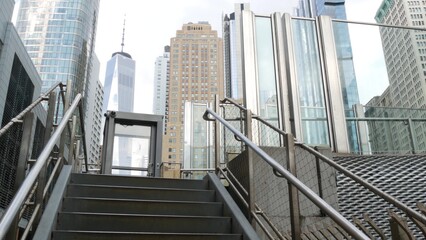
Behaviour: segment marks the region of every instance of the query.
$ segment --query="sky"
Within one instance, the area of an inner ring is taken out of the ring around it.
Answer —
[[[176,30],[181,29],[182,25],[189,22],[208,21],[221,36],[221,20],[223,14],[228,14],[234,11],[234,4],[243,1],[231,0],[160,0],[152,1],[130,0],[100,0],[100,5],[96,39],[95,51],[101,64],[99,79],[104,82],[106,64],[114,52],[120,51],[124,17],[126,19],[124,51],[130,53],[136,62],[135,93],[135,112],[152,113],[152,109],[154,69],[154,64],[157,57],[162,55],[165,45],[170,45],[170,38],[175,36]],[[354,56],[354,63],[357,77],[361,103],[365,104],[370,98],[381,93],[387,85],[387,80],[381,49],[380,37],[378,33],[378,28],[361,26],[363,28],[352,26],[350,31]],[[355,21],[374,22],[374,16],[382,0],[346,0],[347,19]],[[299,0],[250,0],[250,8],[254,13],[268,15],[274,12],[284,12],[292,14]]]

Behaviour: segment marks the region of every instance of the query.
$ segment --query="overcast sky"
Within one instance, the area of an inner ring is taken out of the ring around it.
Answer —
[[[234,4],[243,1],[229,0],[161,0],[152,1],[130,0],[101,0],[99,14],[95,50],[101,64],[100,73],[100,81],[104,83],[105,69],[106,64],[112,53],[120,50],[123,21],[126,14],[126,30],[124,51],[130,53],[136,62],[136,83],[135,95],[138,96],[135,101],[135,112],[152,113],[152,102],[154,67],[155,59],[163,53],[164,46],[170,44],[170,38],[175,36],[176,30],[181,29],[182,25],[189,22],[208,21],[221,36],[221,16],[225,13],[230,13],[234,11]],[[358,85],[362,104],[373,96],[381,93],[387,84],[380,81],[371,81],[371,78],[380,79],[386,78],[381,50],[381,46],[377,28],[369,28],[364,26],[360,28],[351,26],[350,31],[353,46],[355,67],[357,73]],[[373,22],[376,11],[382,0],[346,0],[347,15],[349,20],[368,22]],[[298,0],[249,0],[251,10],[257,14],[269,14],[275,12],[286,12],[292,14],[294,9],[297,5]]]

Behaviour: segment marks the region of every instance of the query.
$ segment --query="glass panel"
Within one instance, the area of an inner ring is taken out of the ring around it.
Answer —
[[[354,117],[354,112],[352,109],[353,104],[359,104],[358,86],[357,85],[354,67],[352,49],[349,33],[348,27],[346,23],[339,23],[335,22],[333,25],[333,29],[336,47],[337,58],[340,76],[340,82],[342,90],[342,95],[345,114],[346,117]],[[347,122],[347,127],[348,139],[351,152],[353,152],[359,148],[357,139],[356,128],[356,122]]]
[[[256,51],[257,57],[258,89],[260,116],[269,122],[277,126],[278,124],[278,119],[277,92],[275,70],[274,55],[271,20],[269,17],[259,17],[257,16],[255,21],[256,29]],[[261,145],[269,145],[273,144],[269,138],[264,138],[267,136],[264,132],[262,128],[258,128],[258,132]]]
[[[116,124],[115,127],[114,148],[113,153],[113,167],[112,174],[147,176],[147,171],[139,168],[147,168],[149,163],[151,135],[151,126],[124,125]],[[135,171],[131,169],[135,167]],[[126,169],[119,169],[124,168]]]
[[[329,145],[329,140],[327,120],[324,95],[317,39],[316,37],[315,22],[307,20],[299,20],[293,19],[293,35],[294,39],[297,74],[297,78],[299,90],[301,119],[302,120],[303,142],[313,145]]]
[[[192,174],[192,178],[197,178],[201,179],[205,175],[205,171],[201,171],[201,169],[209,169],[214,168],[213,142],[212,133],[213,129],[210,122],[206,121],[202,117],[208,104],[186,102],[185,107],[185,141],[184,164],[184,169],[188,170],[192,169],[197,171],[188,171]]]

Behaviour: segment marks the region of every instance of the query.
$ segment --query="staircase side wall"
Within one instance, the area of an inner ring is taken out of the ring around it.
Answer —
[[[253,161],[254,163],[254,176],[255,202],[267,215],[282,232],[286,232],[290,231],[290,217],[288,190],[288,184],[286,178],[280,178],[274,175],[270,166],[255,154]],[[336,177],[334,169],[321,162],[319,164],[319,172],[315,157],[299,147],[296,147],[296,160],[297,176],[302,182],[319,195],[320,184],[321,186],[323,199],[336,209],[338,208],[337,199]],[[310,200],[306,198],[303,194],[299,193],[299,197],[302,226],[302,230],[310,230],[323,228],[331,224],[331,220],[327,217],[323,217],[319,208],[314,205]],[[248,185],[248,167],[246,159],[246,154],[241,154],[229,163],[229,168],[246,189]],[[265,152],[280,163],[282,166],[287,167],[285,148],[271,147],[261,147]],[[330,156],[332,152],[328,149],[322,149],[321,152],[326,155]]]

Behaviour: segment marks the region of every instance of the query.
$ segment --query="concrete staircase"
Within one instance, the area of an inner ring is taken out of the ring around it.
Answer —
[[[239,210],[236,205],[230,207],[225,198],[225,203],[221,192],[227,190],[221,189],[215,189],[216,185],[210,181],[208,176],[203,180],[168,179],[105,175],[71,174],[67,185],[61,205],[58,209],[49,237],[62,240],[73,239],[173,239],[230,239],[258,239],[254,231],[246,220],[239,220],[243,213],[234,213]]]

